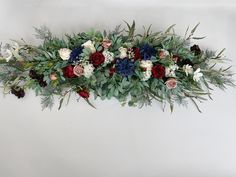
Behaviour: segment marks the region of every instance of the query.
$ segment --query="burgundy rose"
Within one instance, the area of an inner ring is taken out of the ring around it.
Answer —
[[[180,58],[178,55],[173,55],[172,59],[175,63],[179,63],[181,59]]]
[[[84,90],[78,90],[77,92],[81,97],[86,99],[89,98],[89,92],[87,90],[83,89]]]
[[[114,72],[115,74],[116,69],[112,67],[112,68],[109,69],[109,75],[112,76],[113,76]]]
[[[69,78],[73,78],[77,77],[74,73],[74,66],[70,65],[63,68],[63,73],[64,77]]]
[[[141,59],[141,55],[140,50],[139,48],[133,48],[134,57],[134,61],[135,60]]]
[[[92,63],[94,67],[97,67],[103,63],[104,63],[105,59],[104,55],[103,54],[99,52],[94,52],[96,53],[91,54],[90,58],[90,62]]]
[[[198,45],[194,45],[190,47],[190,50],[196,55],[200,55],[201,54],[201,50],[199,46]]]
[[[154,65],[152,68],[152,74],[154,78],[161,79],[165,76],[165,67],[161,65],[157,64],[158,65]]]

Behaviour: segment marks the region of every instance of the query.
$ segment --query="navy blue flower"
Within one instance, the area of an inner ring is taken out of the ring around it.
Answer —
[[[116,61],[116,72],[121,75],[125,77],[130,76],[134,74],[134,61],[131,60],[127,58],[123,58],[123,59],[118,58]]]
[[[69,63],[76,62],[74,61],[79,61],[79,56],[82,52],[83,48],[81,47],[77,47],[79,48],[74,48],[71,53],[70,56]]]
[[[142,59],[146,60],[150,60],[151,56],[155,56],[157,52],[155,48],[154,48],[148,44],[144,44],[144,45],[140,47],[140,51],[142,58]]]

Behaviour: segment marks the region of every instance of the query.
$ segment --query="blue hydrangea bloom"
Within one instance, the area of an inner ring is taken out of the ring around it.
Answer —
[[[71,53],[70,56],[69,62],[71,63],[77,61],[79,61],[79,56],[82,52],[83,48],[81,47],[77,47],[79,48],[74,48]]]
[[[151,56],[155,56],[157,52],[155,48],[154,48],[148,44],[144,44],[144,45],[140,47],[140,51],[141,55],[144,60],[150,60]]]
[[[124,58],[122,59],[118,58],[116,61],[116,72],[121,75],[125,77],[130,76],[134,74],[134,61],[133,61],[128,58]]]

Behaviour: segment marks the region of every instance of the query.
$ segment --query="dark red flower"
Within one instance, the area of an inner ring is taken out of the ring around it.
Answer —
[[[39,80],[38,82],[41,88],[42,87],[46,87],[47,86],[47,82],[43,80]]]
[[[35,70],[31,69],[29,72],[29,77],[32,79],[37,79],[38,77],[38,75]]]
[[[19,98],[23,98],[25,96],[25,92],[24,89],[18,86],[14,86],[12,87],[11,88],[11,93],[15,95],[15,96]]]
[[[179,63],[181,59],[178,55],[173,55],[173,57],[172,58],[175,63]]]
[[[74,73],[73,68],[75,67],[71,65],[68,66],[64,67],[63,69],[63,73],[64,77],[69,78],[73,78],[77,77]]]
[[[91,54],[90,58],[90,62],[92,63],[94,67],[97,67],[103,63],[104,63],[105,59],[104,55],[103,54],[99,52],[94,52],[96,53]]]
[[[89,92],[87,90],[83,89],[84,90],[78,90],[77,92],[81,97],[86,99],[89,98]]]
[[[114,72],[115,74],[116,69],[112,67],[112,68],[109,69],[109,75],[112,76],[113,76]]]
[[[201,54],[201,50],[199,46],[198,45],[194,45],[190,47],[190,50],[196,55],[200,55]]]
[[[158,65],[154,65],[152,68],[152,74],[154,78],[161,79],[165,76],[165,67],[161,65],[157,64]]]
[[[133,49],[134,56],[134,60],[142,59],[141,58],[141,56],[140,49],[135,47]]]

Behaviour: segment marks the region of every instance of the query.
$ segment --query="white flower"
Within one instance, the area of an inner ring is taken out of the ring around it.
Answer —
[[[121,47],[119,49],[120,55],[118,56],[122,59],[126,57],[127,57],[127,50],[128,52],[127,48]]]
[[[60,48],[62,49],[58,50],[60,57],[64,60],[69,60],[71,52],[71,50],[67,48]]]
[[[150,78],[152,74],[151,70],[145,70],[147,71],[143,72],[143,78],[140,80],[145,81],[146,81]]]
[[[7,44],[4,46],[3,47],[0,43],[0,59],[2,60],[6,60],[8,63],[9,61],[12,57],[13,55],[10,49],[11,48],[9,44]]]
[[[94,70],[94,66],[91,64],[85,64],[87,65],[83,65],[84,73],[83,75],[87,78],[88,78],[92,75]]]
[[[199,78],[203,76],[204,75],[200,72],[200,68],[199,68],[194,72],[193,79],[193,80],[197,82],[201,79]]]
[[[19,44],[16,42],[14,42],[12,46],[13,50],[18,53],[20,48]]]
[[[105,62],[104,63],[106,64],[111,63],[114,59],[114,53],[110,52],[106,50],[104,50],[102,54],[103,54],[105,58]]]
[[[14,42],[12,45],[8,44],[7,44],[4,46],[0,48],[0,57],[1,57],[7,61],[7,62],[14,57],[16,57],[18,59],[20,57],[18,53],[19,53],[20,47],[18,43]]]
[[[175,71],[179,69],[178,65],[172,65],[170,66],[165,68],[165,76],[168,77],[175,77],[176,75],[175,76]]]
[[[144,77],[140,80],[145,81],[146,81],[151,77],[152,73],[151,71],[153,64],[150,60],[142,60],[140,63],[140,67],[146,70],[142,72],[143,76]]]
[[[143,68],[145,68],[147,70],[151,70],[151,69],[153,65],[152,61],[150,60],[142,60],[140,63],[140,67]]]
[[[1,51],[1,55],[3,58],[4,59],[8,62],[9,62],[9,61],[13,56],[12,51],[11,50],[6,48],[2,48]]]
[[[96,49],[94,45],[94,44],[95,43],[90,40],[89,40],[81,45],[85,48],[86,48],[90,49],[92,53],[95,53],[96,51]]]
[[[187,76],[189,75],[187,74],[192,74],[193,73],[193,69],[191,65],[187,64],[188,65],[184,65],[183,68],[183,69]]]

